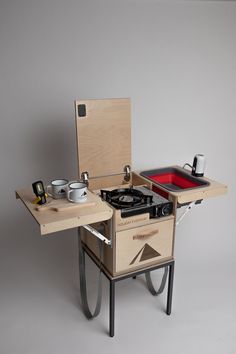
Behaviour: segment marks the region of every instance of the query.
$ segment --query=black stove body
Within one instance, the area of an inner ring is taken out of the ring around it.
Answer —
[[[165,216],[171,215],[173,210],[173,203],[161,196],[145,187],[141,186],[134,186],[136,187],[114,189],[110,191],[108,190],[101,190],[101,197],[107,202],[115,208],[121,210],[121,217],[127,217],[141,214],[145,213],[149,213],[150,218],[157,218]]]

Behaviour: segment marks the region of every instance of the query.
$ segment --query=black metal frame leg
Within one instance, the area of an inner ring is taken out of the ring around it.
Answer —
[[[169,266],[169,271],[168,284],[167,299],[167,303],[166,314],[169,315],[171,314],[172,304],[173,285],[174,275],[174,262],[170,265]]]
[[[174,263],[175,265],[174,259],[170,261],[162,264],[158,264],[148,268],[144,269],[137,270],[129,274],[120,275],[120,276],[116,278],[111,276],[103,267],[101,269],[102,273],[106,276],[109,281],[110,292],[109,301],[109,333],[110,337],[114,337],[115,331],[115,283],[122,280],[126,279],[131,278],[135,279],[138,275],[158,269],[164,268],[168,268],[168,280],[167,299],[166,314],[169,315],[171,314],[172,300],[173,287],[174,273]],[[82,251],[86,253],[99,268],[101,266],[100,261],[84,246]],[[81,266],[80,268],[80,274],[81,272]]]
[[[111,280],[110,281],[110,303],[109,320],[109,331],[110,337],[113,337],[114,335],[114,330],[115,312],[115,281]]]

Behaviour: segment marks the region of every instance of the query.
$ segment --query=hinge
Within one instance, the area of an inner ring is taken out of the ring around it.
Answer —
[[[81,175],[81,177],[82,181],[88,185],[89,183],[89,175],[87,171],[86,172],[82,172]]]
[[[131,169],[130,165],[126,165],[124,168],[123,172],[119,173],[109,174],[111,175],[105,175],[89,177],[89,173],[86,171],[81,173],[81,180],[88,185],[89,183],[89,179],[95,179],[107,177],[122,175],[124,175],[124,180],[127,182],[129,182],[131,178]]]
[[[131,178],[131,169],[130,165],[126,165],[124,168],[124,174],[125,174],[124,178],[126,182],[129,182]]]

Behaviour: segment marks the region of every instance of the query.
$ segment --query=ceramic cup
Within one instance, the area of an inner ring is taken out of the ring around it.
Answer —
[[[66,179],[55,179],[54,181],[53,179],[47,187],[47,194],[53,198],[56,199],[66,198],[66,192],[69,181]]]
[[[80,203],[85,201],[87,198],[87,185],[84,183],[77,181],[76,181],[68,184],[67,193],[67,199],[72,202],[76,203]]]

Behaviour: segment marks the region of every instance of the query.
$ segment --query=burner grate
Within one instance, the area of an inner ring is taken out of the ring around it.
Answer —
[[[149,213],[150,218],[156,218],[171,215],[173,207],[173,203],[154,192],[142,186],[134,186],[136,187],[124,188],[120,188],[109,191],[110,190],[101,190],[101,197],[112,206],[120,211],[121,217],[127,217],[141,214],[145,213]]]
[[[121,189],[116,189],[111,191],[101,190],[101,197],[108,202],[113,206],[118,209],[120,209],[129,208],[152,203],[153,197],[152,195],[146,195],[141,192],[141,191],[131,188],[119,188]]]

